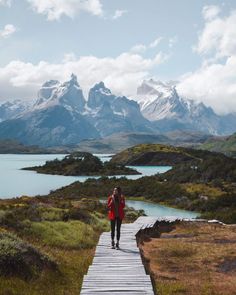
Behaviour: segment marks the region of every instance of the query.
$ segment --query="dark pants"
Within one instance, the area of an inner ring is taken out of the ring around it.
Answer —
[[[111,220],[111,239],[114,240],[115,234],[115,226],[116,228],[116,233],[117,241],[119,241],[120,237],[120,230],[122,221],[123,220],[118,217],[117,217],[113,220]]]

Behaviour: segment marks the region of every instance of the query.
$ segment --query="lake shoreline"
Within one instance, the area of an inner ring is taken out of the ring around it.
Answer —
[[[27,154],[0,154],[0,172],[2,179],[0,193],[0,197],[5,199],[18,197],[24,195],[34,196],[39,194],[44,195],[48,194],[52,191],[69,185],[77,181],[83,182],[90,178],[96,179],[101,176],[68,176],[36,173],[35,171],[25,170],[21,170],[21,168],[33,166],[43,165],[46,161],[55,159],[56,158],[60,160],[67,154],[35,154],[31,155]],[[137,168],[133,167],[144,175],[151,175],[160,172],[164,172],[170,167],[154,167]],[[94,154],[97,156],[104,162],[109,160],[112,154]],[[139,174],[135,175],[128,175],[128,178],[135,179],[143,175]],[[123,173],[122,175],[118,175],[118,177],[124,177]]]

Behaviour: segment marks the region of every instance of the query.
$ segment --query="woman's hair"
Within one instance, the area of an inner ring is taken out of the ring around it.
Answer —
[[[115,187],[114,189],[117,189],[119,195],[121,195],[122,192],[121,187],[117,186],[119,187]]]

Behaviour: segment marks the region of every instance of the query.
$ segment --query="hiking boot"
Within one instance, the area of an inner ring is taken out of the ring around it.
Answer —
[[[120,249],[118,240],[116,244],[116,249]]]
[[[111,248],[114,249],[115,249],[115,243],[113,239],[111,243]]]

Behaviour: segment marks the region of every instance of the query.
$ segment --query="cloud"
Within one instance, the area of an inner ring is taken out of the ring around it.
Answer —
[[[236,57],[234,56],[228,58],[225,64],[216,63],[208,65],[204,65],[196,71],[185,75],[180,83],[177,87],[177,89],[182,96],[195,99],[203,102],[207,105],[212,107],[216,112],[221,114],[233,112],[236,112]]]
[[[213,5],[207,5],[203,7],[202,13],[205,20],[211,20],[215,18],[219,14],[221,10],[219,6]]]
[[[155,63],[160,64],[162,64],[166,62],[170,58],[171,54],[167,54],[162,52],[160,52],[157,54],[156,55],[154,59]]]
[[[127,13],[127,10],[116,10],[112,18],[113,19],[115,20],[121,17],[126,13]]]
[[[172,48],[174,44],[176,44],[178,40],[178,37],[176,36],[173,37],[169,39],[169,45],[168,43],[170,49],[171,48]]]
[[[0,0],[0,5],[11,7],[12,1],[10,0]]]
[[[100,58],[93,56],[82,56],[78,58],[71,53],[66,55],[61,63],[53,64],[43,61],[37,64],[27,63],[18,60],[11,62],[4,67],[0,67],[0,85],[1,91],[0,98],[1,100],[17,98],[28,99],[34,99],[39,88],[46,80],[53,79],[57,79],[64,82],[69,77],[72,72],[76,74],[81,85],[86,93],[91,86],[102,80],[118,95],[126,95],[131,96],[136,94],[137,85],[144,79],[148,77],[151,69],[166,61],[167,56],[160,52],[153,58],[145,58],[138,54],[126,52],[113,58],[111,57]]]
[[[163,37],[159,37],[155,39],[155,40],[148,44],[147,45],[143,44],[137,44],[130,49],[131,52],[135,52],[140,53],[144,52],[148,49],[151,49],[156,48],[163,39]]]
[[[18,30],[17,29],[15,26],[11,24],[7,24],[3,29],[4,30],[0,30],[0,37],[5,38],[7,38]]]
[[[218,16],[207,20],[205,24],[204,28],[199,37],[198,43],[195,49],[197,53],[204,54],[214,54],[216,59],[217,58],[225,57],[236,54],[236,11],[232,11],[229,16],[224,18]]]
[[[46,15],[49,21],[58,20],[64,15],[69,17],[72,18],[74,17],[82,11],[84,11],[96,16],[102,16],[103,14],[102,4],[101,4],[100,0],[27,0],[31,5],[31,6],[37,13],[41,14]]]
[[[181,77],[181,81],[177,88],[181,95],[189,97],[201,101],[214,108],[217,113],[223,113],[236,112],[236,29],[236,11],[232,11],[227,17],[221,17],[215,12],[210,14],[209,9],[204,11],[205,24],[203,29],[199,36],[198,44],[195,48],[196,52],[200,54],[203,59],[201,67],[195,71],[187,74]]]
[[[153,42],[150,43],[148,47],[151,48],[156,48],[159,44],[163,38],[161,37],[156,38]]]
[[[147,47],[146,45],[142,44],[137,44],[130,49],[131,51],[132,52],[141,53],[146,51]]]

